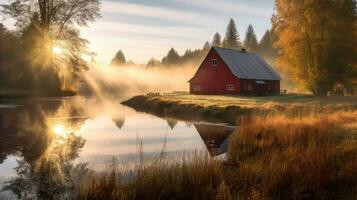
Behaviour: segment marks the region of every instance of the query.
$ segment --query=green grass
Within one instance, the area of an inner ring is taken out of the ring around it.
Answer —
[[[233,96],[211,95],[190,95],[172,96],[168,96],[150,97],[150,98],[162,101],[171,102],[175,102],[179,104],[194,104],[201,105],[206,107],[211,106],[225,107],[232,106],[249,107],[247,108],[256,107],[261,107],[275,105],[299,104],[303,104],[306,106],[314,106],[317,104],[327,105],[346,104],[357,104],[357,96],[344,97],[332,96],[328,97],[318,98],[312,95],[298,94],[285,94],[287,95],[269,96]]]
[[[288,95],[274,96],[252,97],[235,96],[199,95],[164,96],[158,96],[154,97],[146,96],[136,96],[122,103],[139,111],[145,112],[165,117],[172,117],[185,120],[202,120],[216,122],[223,122],[235,124],[240,117],[255,114],[271,114],[288,113],[292,115],[300,115],[313,112],[318,112],[322,110],[325,112],[332,112],[340,110],[357,109],[357,97],[333,97],[317,98],[311,95],[293,94]]]

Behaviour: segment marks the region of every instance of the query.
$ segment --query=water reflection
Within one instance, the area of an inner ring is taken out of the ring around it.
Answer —
[[[68,198],[74,195],[76,187],[75,183],[85,175],[88,169],[93,169],[99,171],[104,169],[109,160],[115,157],[119,162],[128,164],[138,162],[138,140],[143,144],[144,157],[148,159],[157,158],[165,147],[165,154],[167,158],[173,157],[183,152],[188,152],[205,149],[213,156],[218,155],[225,152],[228,138],[233,128],[223,125],[180,121],[171,118],[163,119],[153,116],[136,112],[132,109],[120,105],[119,100],[104,100],[87,98],[74,98],[72,99],[42,99],[24,100],[0,106],[0,183],[6,180],[4,189],[10,190],[21,198]]]

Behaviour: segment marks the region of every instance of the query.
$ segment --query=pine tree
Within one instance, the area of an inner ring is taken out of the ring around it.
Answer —
[[[310,0],[276,0],[276,15],[273,19],[273,26],[277,32],[278,39],[277,44],[281,50],[279,51],[278,64],[280,68],[284,70],[298,83],[305,89],[310,91],[317,95],[325,95],[330,91],[338,84],[349,84],[353,79],[352,67],[357,65],[356,49],[357,45],[356,35],[356,5],[355,0],[332,1]]]
[[[115,56],[112,60],[111,65],[122,65],[126,64],[126,60],[123,52],[121,51],[123,50],[119,50],[116,54]]]
[[[204,51],[208,51],[210,48],[211,47],[208,41],[206,42],[205,43],[202,49]]]
[[[227,29],[224,41],[223,42],[223,47],[228,48],[234,49],[238,49],[241,48],[241,45],[238,31],[237,30],[235,23],[233,19],[231,19],[227,27]]]
[[[258,43],[254,29],[252,25],[250,24],[247,29],[244,42],[244,48],[248,50],[249,51],[256,52],[258,49]]]
[[[276,59],[277,55],[277,49],[278,48],[274,47],[274,43],[277,40],[274,32],[275,31],[267,30],[260,41],[258,49],[259,49],[259,53],[266,58],[270,60],[272,60]]]
[[[211,46],[214,47],[221,47],[222,45],[222,41],[221,36],[218,32],[216,33],[215,34],[212,41]]]
[[[173,48],[171,48],[168,53],[167,56],[162,59],[162,64],[167,65],[173,65],[178,64],[180,57],[176,50]]]
[[[160,65],[160,61],[155,59],[156,58],[151,58],[148,62],[146,66],[147,67],[156,67]]]

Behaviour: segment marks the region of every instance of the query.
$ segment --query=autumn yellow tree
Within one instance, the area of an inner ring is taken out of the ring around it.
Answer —
[[[338,84],[345,85],[349,84],[355,79],[353,71],[356,66],[356,49],[357,45],[356,32],[356,0],[276,0],[276,13],[273,19],[273,25],[278,36],[277,47],[280,49],[277,63],[279,67],[290,75],[292,79],[305,89],[310,91],[317,95],[325,95]]]

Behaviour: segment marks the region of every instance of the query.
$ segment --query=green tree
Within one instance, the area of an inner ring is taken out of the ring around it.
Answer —
[[[162,59],[162,64],[167,65],[174,65],[179,63],[180,57],[176,50],[173,48],[171,48],[168,53],[167,56]]]
[[[277,50],[274,46],[274,42],[276,41],[274,31],[267,30],[260,41],[259,44],[258,48],[261,55],[265,56],[264,57],[269,59],[272,60],[276,59],[277,55]]]
[[[210,48],[211,47],[208,41],[206,42],[205,43],[202,49],[204,51],[208,51]]]
[[[126,59],[124,53],[123,54],[122,50],[119,50],[116,54],[114,58],[112,59],[111,64],[112,65],[122,65],[126,64]]]
[[[235,23],[233,19],[231,19],[228,24],[225,37],[223,43],[223,47],[228,48],[234,49],[238,49],[241,48],[241,44],[239,34],[236,27]]]
[[[27,39],[27,41],[32,40],[34,48],[24,49],[24,51],[31,52],[32,57],[27,59],[27,64],[42,65],[45,70],[52,70],[57,73],[66,74],[68,79],[78,79],[81,72],[88,68],[87,62],[83,59],[83,55],[88,54],[87,41],[79,36],[78,26],[84,26],[93,21],[99,16],[99,7],[102,0],[64,0],[60,1],[56,0],[10,0],[9,3],[0,5],[2,14],[15,20],[17,28],[25,34],[30,31],[35,39]],[[53,52],[53,49],[61,49],[61,53],[57,54]]]
[[[213,39],[211,45],[213,47],[218,47],[222,46],[222,41],[221,36],[217,31],[213,37]]]
[[[276,15],[273,19],[273,24],[276,28],[278,39],[277,44],[280,50],[280,54],[278,58],[278,64],[282,70],[284,70],[298,83],[304,88],[312,92],[316,95],[325,95],[338,84],[348,85],[356,77],[353,77],[353,66],[356,66],[357,53],[356,26],[356,0],[350,0],[333,1],[327,0],[276,0]]]
[[[250,51],[256,52],[258,49],[258,43],[257,39],[253,26],[250,24],[247,29],[244,42],[244,48],[245,48]]]
[[[151,58],[148,62],[146,66],[147,67],[155,67],[160,66],[161,62],[160,64],[160,61],[154,58]]]

